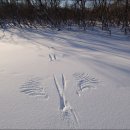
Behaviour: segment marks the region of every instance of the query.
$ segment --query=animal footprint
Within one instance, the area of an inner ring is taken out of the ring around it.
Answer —
[[[57,59],[55,54],[49,54],[49,57],[50,61],[56,61]]]
[[[80,92],[81,92],[85,89],[95,88],[97,86],[98,82],[98,80],[92,77],[87,74],[83,73],[74,73],[73,75],[75,79],[77,82],[77,86],[78,88],[77,93],[80,97]]]
[[[37,77],[35,78],[33,78],[25,82],[22,86],[21,88],[20,86],[20,92],[30,96],[43,96],[44,98],[48,98],[48,94],[47,93],[43,87],[43,85],[41,83],[41,79]]]

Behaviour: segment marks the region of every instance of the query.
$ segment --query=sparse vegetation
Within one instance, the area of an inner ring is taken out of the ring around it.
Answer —
[[[64,4],[63,5],[63,0],[14,0],[0,0],[0,26],[1,28],[5,28],[8,26],[17,26],[21,27],[26,26],[30,26],[28,27],[34,26],[36,27],[40,25],[41,26],[45,26],[47,25],[60,29],[65,26],[69,26],[70,29],[72,25],[77,25],[81,27],[85,30],[89,27],[91,26],[95,26],[100,23],[102,30],[106,30],[110,32],[111,32],[110,27],[115,26],[120,26],[122,31],[126,34],[130,31],[130,1],[128,0],[74,0],[70,3],[68,0],[64,0]],[[90,7],[89,2],[91,2],[91,6]]]

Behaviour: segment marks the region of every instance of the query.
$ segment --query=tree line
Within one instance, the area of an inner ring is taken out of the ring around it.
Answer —
[[[33,27],[41,26],[46,27],[44,26],[49,26],[60,29],[65,26],[67,26],[70,28],[74,25],[78,26],[77,25],[85,30],[89,27],[93,27],[97,25],[101,25],[102,30],[106,30],[110,32],[110,28],[113,26],[117,26],[121,27],[121,30],[125,32],[126,35],[130,30],[130,0],[0,0],[0,28],[4,28],[8,26],[21,26],[19,27],[26,26]]]

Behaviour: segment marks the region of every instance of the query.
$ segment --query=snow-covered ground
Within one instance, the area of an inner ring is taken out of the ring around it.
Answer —
[[[89,30],[85,32],[75,30],[71,31],[64,30],[62,31],[58,31],[47,29],[6,29],[4,32],[0,30],[0,128],[8,128],[13,129],[22,128],[20,129],[31,128],[36,129],[40,128],[44,129],[57,128],[84,128],[93,129],[97,128],[101,129],[106,128],[121,129],[130,128],[130,38],[119,33],[114,29],[111,37],[105,32],[96,30],[94,31]]]

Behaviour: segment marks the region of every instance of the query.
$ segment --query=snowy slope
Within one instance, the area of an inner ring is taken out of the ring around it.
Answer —
[[[99,128],[118,128],[129,128],[130,130],[130,55],[130,38],[119,33],[115,29],[111,37],[105,32],[101,32],[97,30],[93,31],[89,30],[85,32],[75,30],[71,31],[63,30],[65,31],[58,31],[47,29],[9,29],[4,31],[0,30],[0,105],[0,128],[35,128],[33,129],[44,128],[86,128],[92,129]]]

